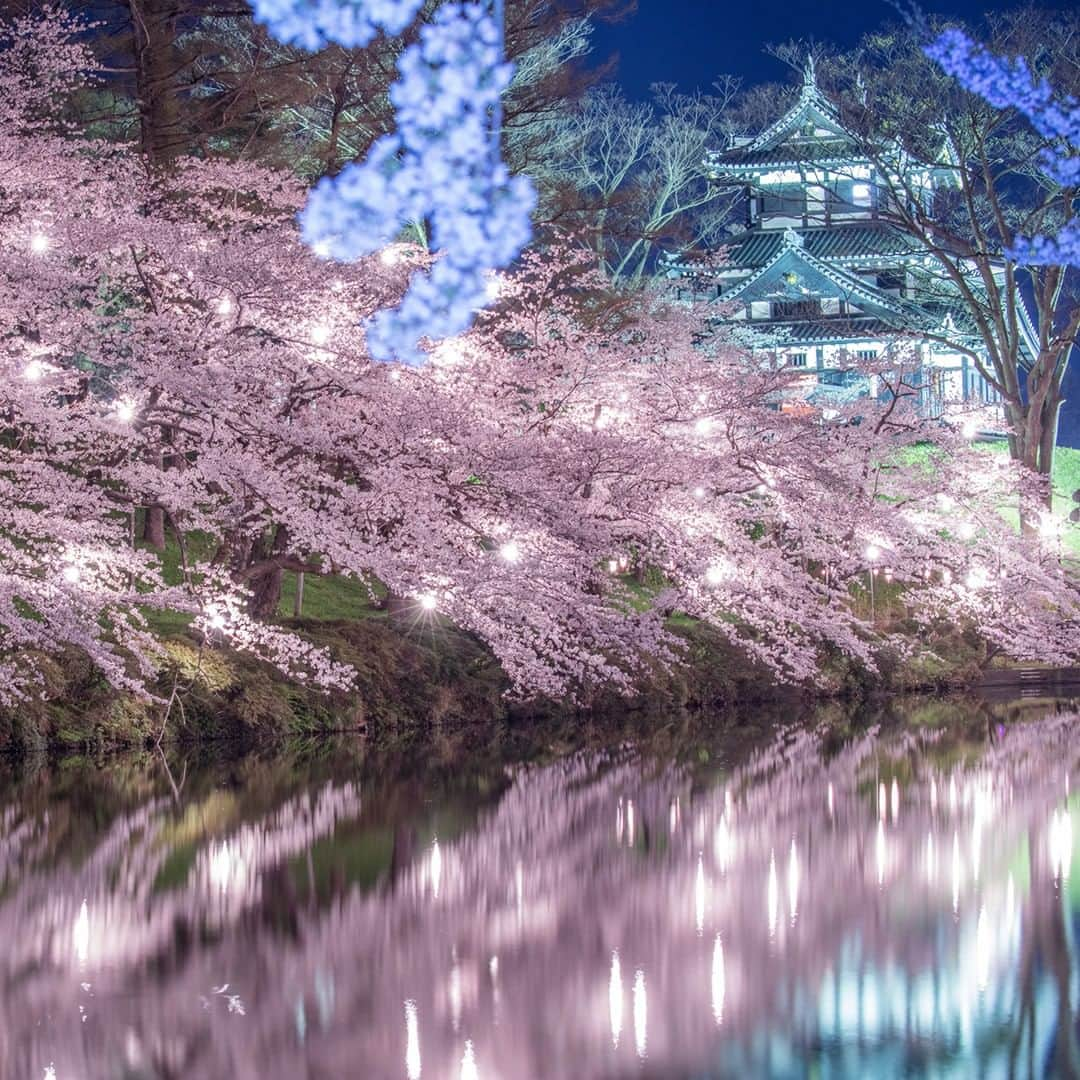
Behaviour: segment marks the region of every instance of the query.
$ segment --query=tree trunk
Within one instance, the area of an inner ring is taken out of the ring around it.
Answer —
[[[151,506],[146,508],[145,512],[141,540],[157,551],[163,551],[165,547],[165,514],[163,508],[159,506]]]
[[[276,613],[281,599],[283,580],[283,570],[278,567],[273,567],[252,580],[251,585],[252,594],[249,604],[250,613],[255,617],[265,619],[272,618]]]
[[[140,149],[152,165],[166,165],[185,150],[177,78],[182,67],[177,42],[177,24],[178,6],[176,0],[128,0],[132,29],[133,50],[140,125]]]
[[[250,580],[251,597],[249,601],[249,613],[256,618],[271,619],[277,612],[281,598],[284,575],[283,567],[272,565]],[[279,526],[275,529],[271,542],[265,536],[252,545],[248,554],[248,566],[257,563],[269,557],[283,554],[288,544],[288,529],[284,526]]]

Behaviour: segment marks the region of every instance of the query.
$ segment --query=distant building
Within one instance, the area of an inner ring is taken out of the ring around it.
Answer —
[[[956,286],[944,279],[932,254],[881,215],[886,189],[877,183],[877,173],[816,83],[813,64],[808,63],[801,93],[786,114],[755,138],[735,140],[734,146],[710,154],[705,163],[712,182],[745,190],[746,229],[731,236],[720,251],[707,257],[667,258],[664,267],[685,298],[714,299],[731,308],[720,320],[745,330],[749,346],[808,371],[802,393],[811,402],[876,393],[873,383],[849,370],[857,359],[881,357],[889,344],[903,337],[915,352],[921,405],[928,415],[946,415],[956,403],[993,405],[999,397],[957,345],[982,348]],[[941,168],[910,177],[929,205],[936,186],[949,183],[950,170],[944,161]],[[1030,322],[1024,329],[1030,352],[1035,338]]]

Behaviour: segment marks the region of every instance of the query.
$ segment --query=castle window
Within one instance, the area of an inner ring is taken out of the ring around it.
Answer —
[[[874,361],[878,356],[878,349],[859,349],[854,353],[858,361]]]
[[[761,212],[763,216],[776,216],[799,217],[805,215],[807,202],[805,189],[799,185],[785,185],[766,191],[763,195],[761,201]]]
[[[803,352],[789,354],[789,364],[793,367],[807,367],[807,353]]]

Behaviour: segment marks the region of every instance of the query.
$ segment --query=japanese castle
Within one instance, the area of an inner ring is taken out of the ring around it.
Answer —
[[[930,415],[948,415],[950,405],[992,405],[998,397],[966,354],[939,338],[974,348],[981,346],[958,294],[935,272],[936,262],[919,242],[880,216],[887,190],[875,184],[876,171],[840,120],[838,110],[818,89],[812,61],[807,63],[802,91],[788,112],[754,139],[737,139],[732,146],[709,154],[705,163],[710,182],[745,192],[746,230],[733,234],[719,251],[706,258],[667,258],[664,268],[684,299],[714,299],[728,309],[719,321],[735,329],[756,352],[775,355],[780,362],[808,369],[800,395],[811,402],[876,393],[875,383],[849,370],[856,361],[883,357],[890,343],[904,340],[914,352],[922,408]],[[919,187],[930,200],[936,185],[950,182],[948,166],[924,171]]]

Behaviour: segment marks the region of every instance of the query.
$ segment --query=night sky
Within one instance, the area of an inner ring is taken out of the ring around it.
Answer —
[[[786,65],[764,54],[765,45],[794,39],[815,40],[845,48],[855,45],[865,33],[899,18],[894,7],[882,0],[786,0],[781,4],[755,0],[737,4],[706,0],[638,0],[638,11],[623,23],[599,27],[594,38],[594,54],[599,61],[617,54],[619,62],[614,78],[631,98],[646,99],[652,82],[675,82],[683,91],[708,90],[713,81],[722,74],[738,75],[746,86],[761,82],[792,81],[797,77]],[[1069,398],[1062,411],[1059,443],[1080,448],[1080,356],[1074,355],[1066,381]],[[983,0],[935,0],[921,5],[926,12],[955,15],[976,26],[985,11],[1010,10],[1016,3],[988,4]],[[1039,6],[1066,10],[1071,4],[1044,1]]]
[[[900,21],[895,8],[884,0],[784,0],[780,4],[757,0],[734,3],[717,0],[637,0],[638,10],[623,23],[597,28],[593,53],[599,61],[618,53],[619,65],[615,77],[630,97],[645,98],[652,82],[676,82],[682,90],[707,89],[722,74],[738,75],[746,85],[760,82],[785,81],[794,76],[788,67],[763,53],[765,45],[795,39],[820,41],[844,48],[855,45],[864,34],[884,24]],[[1019,3],[994,4],[981,0],[925,0],[919,5],[928,13],[955,15],[977,26],[984,12],[1017,8]],[[1069,3],[1045,0],[1037,6],[1060,9],[1072,7]]]

